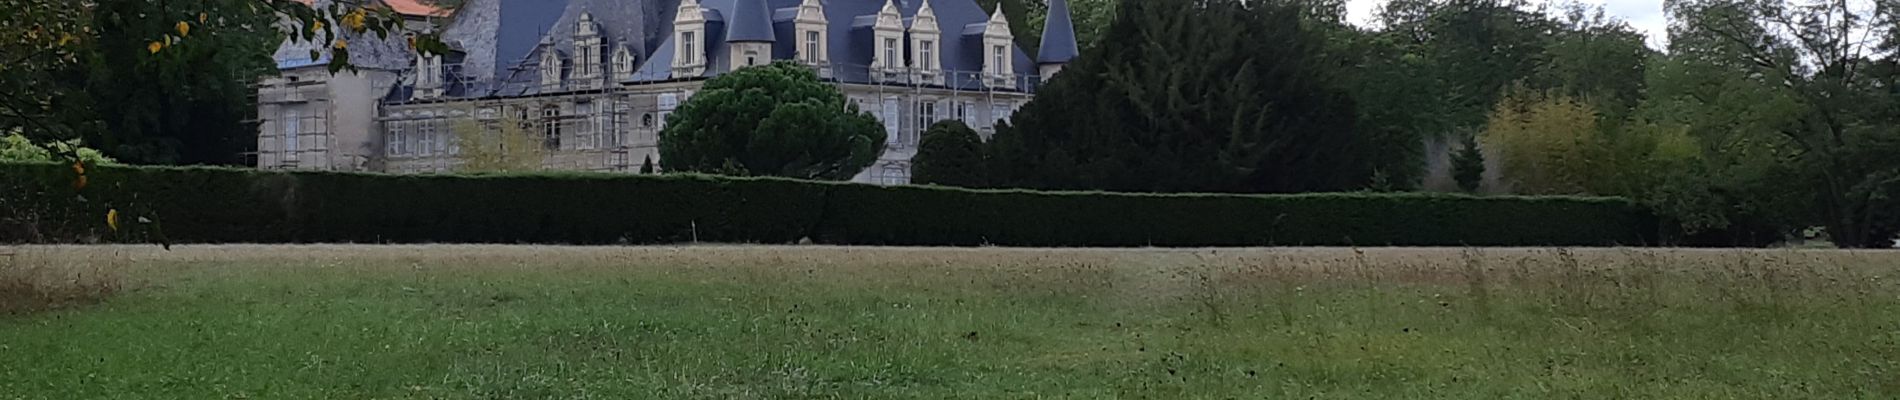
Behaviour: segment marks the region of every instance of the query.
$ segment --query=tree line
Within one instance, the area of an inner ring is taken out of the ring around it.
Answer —
[[[1900,163],[1888,155],[1900,149],[1900,8],[1890,0],[1667,0],[1667,43],[1647,43],[1644,34],[1597,9],[1573,4],[1536,5],[1520,0],[1389,0],[1366,26],[1347,22],[1343,0],[1071,0],[1084,53],[988,140],[954,124],[931,128],[917,161],[917,182],[965,186],[1165,192],[1466,191],[1487,194],[1571,194],[1635,198],[1668,217],[1685,233],[1724,233],[1749,242],[1818,232],[1842,247],[1888,246],[1900,227],[1895,205]],[[235,164],[255,141],[249,82],[271,69],[269,54],[282,39],[330,43],[332,69],[346,69],[347,51],[338,34],[389,34],[401,19],[364,1],[337,0],[309,7],[292,0],[198,0],[189,2],[0,0],[0,51],[0,113],[0,135],[20,134],[42,144],[78,138],[116,160],[133,163]],[[834,107],[831,95],[811,95],[800,109],[747,112],[759,121],[674,126],[706,126],[721,137],[698,141],[682,128],[662,134],[663,169],[845,179],[866,165],[865,141],[881,137],[850,107]],[[978,0],[986,7],[1004,7],[1019,41],[1034,53],[1045,5],[1036,0]],[[708,96],[764,104],[735,86],[735,96]],[[420,34],[417,48],[435,52],[440,44]],[[788,134],[811,124],[823,124],[822,134]],[[799,154],[742,155],[771,149],[797,149]],[[727,106],[689,103],[686,107],[737,112]]]
[[[1642,33],[1596,9],[1573,4],[1549,7],[1508,0],[1390,0],[1367,28],[1345,23],[1342,3],[1326,1],[1138,0],[1119,2],[1113,18],[1089,49],[987,142],[969,140],[976,133],[950,125],[926,135],[917,163],[919,182],[986,187],[1276,193],[1326,191],[1464,190],[1478,193],[1608,195],[1634,198],[1665,214],[1683,234],[1725,234],[1736,243],[1761,243],[1816,232],[1842,247],[1886,247],[1900,230],[1896,185],[1900,183],[1900,161],[1893,160],[1900,138],[1899,8],[1890,2],[1669,0],[1667,44],[1652,49]]]

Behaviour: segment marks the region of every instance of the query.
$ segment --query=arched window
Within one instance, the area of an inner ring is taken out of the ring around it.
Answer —
[[[614,57],[614,64],[615,68],[614,73],[616,79],[626,79],[630,78],[634,71],[634,59],[630,51],[626,47],[622,46],[616,50]]]
[[[562,64],[560,58],[556,52],[552,47],[548,47],[544,51],[542,62],[539,66],[542,80],[542,85],[547,86],[555,86],[560,84]]]

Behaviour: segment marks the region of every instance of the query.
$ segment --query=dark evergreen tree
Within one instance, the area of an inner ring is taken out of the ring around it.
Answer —
[[[1333,68],[1322,55],[1325,39],[1302,23],[1303,8],[1289,1],[1195,0],[1136,0],[1123,2],[1103,41],[1126,45],[1095,47],[1084,53],[1014,116],[1014,128],[1000,129],[993,152],[1001,158],[993,175],[1004,185],[1043,188],[1078,188],[1132,191],[1295,192],[1362,187],[1366,178],[1342,172],[1356,143],[1355,104],[1329,73]]]
[[[932,126],[922,135],[917,154],[913,157],[912,178],[913,183],[965,187],[982,187],[987,183],[983,155],[983,142],[976,132],[960,121],[942,121]]]
[[[1460,189],[1469,193],[1474,193],[1480,190],[1485,170],[1484,159],[1475,136],[1466,136],[1460,149],[1453,155],[1452,160],[1453,177]]]
[[[777,176],[812,179],[846,180],[876,160],[887,136],[877,120],[850,104],[836,87],[820,81],[810,67],[784,61],[764,66],[744,68],[707,81],[703,89],[671,116],[660,138],[661,162],[667,171]]]
[[[655,171],[655,166],[650,155],[647,155],[644,159],[639,171],[640,174],[653,174]]]

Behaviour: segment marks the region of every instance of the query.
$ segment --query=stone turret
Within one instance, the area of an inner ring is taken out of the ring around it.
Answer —
[[[728,60],[733,69],[769,64],[772,60],[772,48],[776,40],[772,23],[772,11],[764,0],[737,0],[732,11],[733,15],[727,19],[726,41],[730,50]]]
[[[1041,78],[1045,81],[1051,79],[1068,63],[1079,55],[1079,51],[1067,0],[1050,0],[1037,62]]]

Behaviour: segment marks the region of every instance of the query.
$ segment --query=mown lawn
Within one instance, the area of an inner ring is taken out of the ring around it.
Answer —
[[[186,246],[171,252],[145,247],[0,247],[0,270],[30,271],[43,277],[106,274],[124,282],[122,290],[98,303],[0,315],[0,399],[683,398],[1156,398],[1486,399],[1619,398],[1900,398],[1900,253],[1816,251],[1401,249],[1112,250],[888,249],[805,247],[578,248],[517,246]]]

